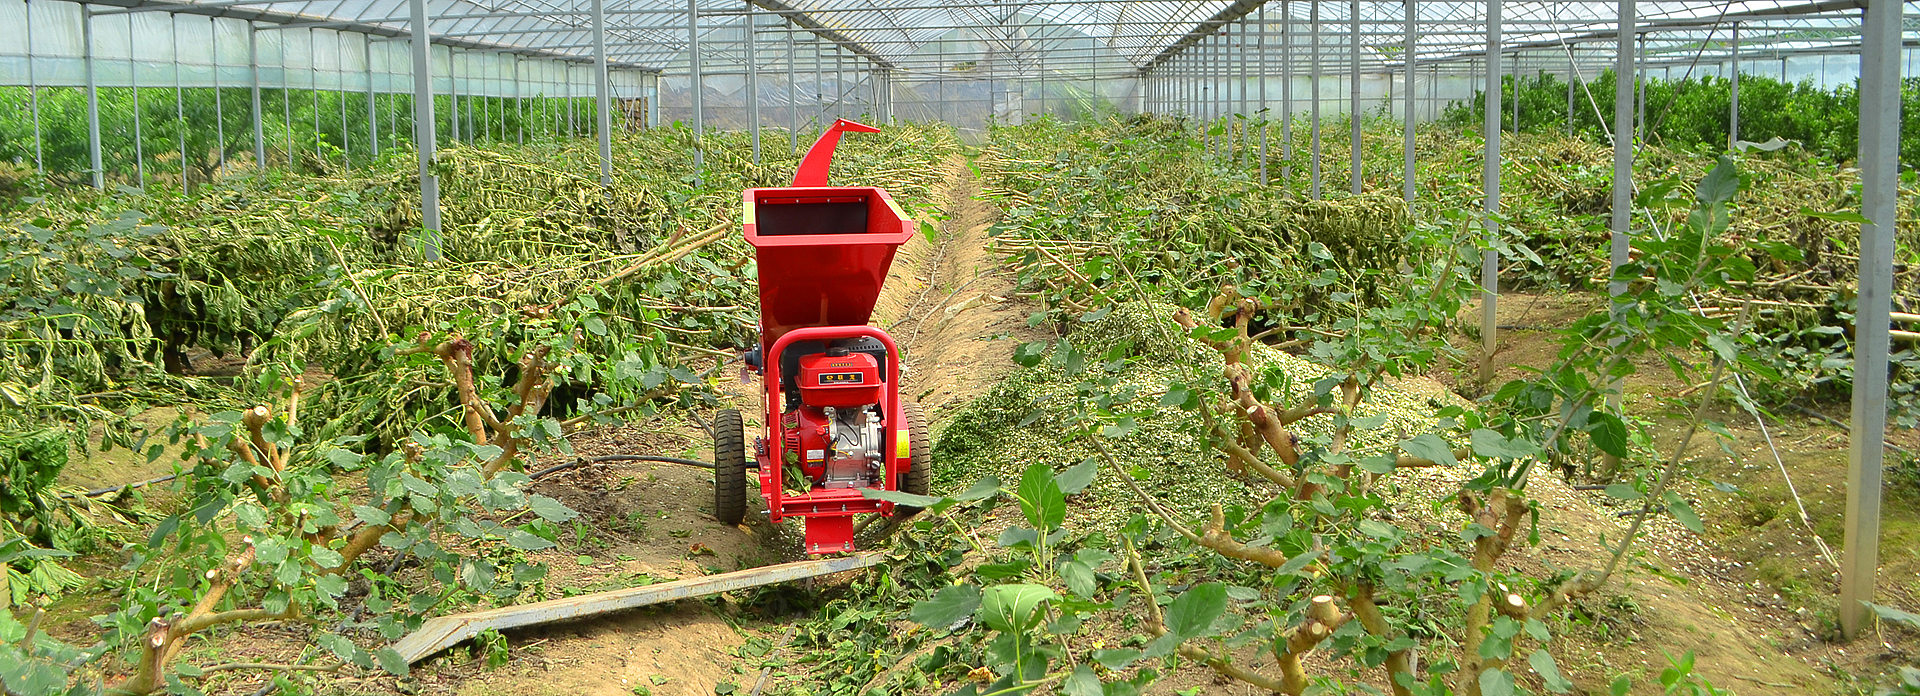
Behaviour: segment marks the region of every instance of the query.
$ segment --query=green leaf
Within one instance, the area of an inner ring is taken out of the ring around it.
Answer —
[[[1920,630],[1920,614],[1916,614],[1896,608],[1862,601],[1882,620],[1899,623],[1916,630]]]
[[[1631,484],[1623,483],[1613,483],[1606,486],[1604,490],[1605,494],[1616,499],[1626,501],[1631,501],[1639,499],[1641,495],[1640,491]]]
[[[931,244],[936,242],[939,235],[937,228],[926,221],[919,221],[919,230],[925,241]]]
[[[1394,538],[1396,534],[1393,526],[1377,520],[1361,520],[1357,526],[1358,530],[1368,536],[1380,539],[1389,539]]]
[[[944,498],[913,494],[902,491],[889,491],[878,489],[861,489],[862,496],[869,499],[874,499],[921,508],[933,507],[947,499]]]
[[[1055,483],[1063,494],[1071,495],[1078,493],[1086,488],[1095,477],[1098,472],[1097,460],[1089,458],[1079,464],[1069,468],[1055,476]]]
[[[557,500],[546,496],[538,495],[529,495],[528,500],[528,507],[538,516],[550,522],[564,522],[572,520],[579,516],[578,513]]]
[[[1542,679],[1547,690],[1556,693],[1568,693],[1572,690],[1573,684],[1562,676],[1553,657],[1544,649],[1537,649],[1529,658],[1528,663]]]
[[[1064,494],[1056,482],[1051,468],[1043,463],[1034,463],[1024,472],[1016,493],[1023,513],[1032,525],[1043,532],[1057,528],[1064,520],[1065,512]]]
[[[909,619],[934,630],[943,630],[954,625],[964,618],[973,614],[981,604],[981,592],[978,586],[971,584],[944,586],[927,599],[916,603],[909,612]]]
[[[409,671],[409,664],[401,655],[391,648],[381,648],[375,653],[381,668],[394,675],[405,677]]]
[[[1871,220],[1858,212],[1844,210],[1840,211],[1824,212],[1816,211],[1809,207],[1801,207],[1799,212],[1810,217],[1837,222],[1856,224],[1871,224]]]
[[[1700,181],[1696,188],[1696,199],[1709,204],[1723,204],[1730,201],[1738,190],[1740,183],[1740,178],[1737,168],[1731,160],[1723,156],[1718,159],[1716,166]]]
[[[1445,467],[1452,467],[1458,464],[1449,445],[1435,433],[1425,433],[1398,443],[1400,448],[1412,457],[1427,459]]]
[[[1475,455],[1492,459],[1513,460],[1522,459],[1540,453],[1540,448],[1530,441],[1508,438],[1495,431],[1484,429],[1475,429],[1470,434],[1470,439]]]
[[[1676,520],[1688,529],[1698,534],[1703,534],[1705,530],[1702,521],[1688,503],[1677,495],[1669,492],[1668,510]]]
[[[1091,655],[1092,659],[1107,669],[1116,671],[1124,669],[1138,659],[1142,654],[1140,650],[1129,648],[1121,648],[1119,649],[1096,650]]]
[[[433,497],[437,494],[438,490],[434,485],[411,474],[403,471],[399,474],[399,478],[406,489],[414,495],[429,498]]]
[[[1625,675],[1621,675],[1611,682],[1609,689],[1612,696],[1627,696],[1631,688],[1631,679]]]
[[[1291,558],[1277,570],[1277,573],[1283,575],[1293,574],[1304,568],[1311,563],[1320,555],[1320,551],[1317,550],[1299,554]]]
[[[310,558],[319,568],[333,568],[339,566],[344,560],[343,556],[338,552],[324,546],[314,545],[310,553]]]
[[[1511,675],[1499,669],[1488,669],[1480,673],[1478,679],[1482,696],[1515,696],[1514,681]]]
[[[1095,596],[1098,588],[1097,580],[1091,568],[1082,562],[1076,561],[1069,561],[1060,565],[1060,574],[1070,592],[1080,597],[1091,598]]]
[[[516,529],[508,535],[507,540],[510,545],[523,551],[537,551],[555,547],[554,542],[530,533],[524,530]]]
[[[1174,599],[1168,607],[1166,619],[1169,630],[1183,640],[1201,636],[1226,610],[1228,598],[1225,584],[1218,582],[1210,582],[1194,586]]]
[[[981,604],[981,620],[991,629],[1006,632],[1022,632],[1036,625],[1043,616],[1039,610],[1043,603],[1056,599],[1057,595],[1047,587],[1028,584],[1010,584],[990,587],[985,590]]]
[[[1062,692],[1067,696],[1103,696],[1103,689],[1100,681],[1088,665],[1083,664],[1076,667],[1062,685]]]
[[[1013,355],[1013,361],[1023,367],[1030,368],[1036,366],[1044,359],[1050,344],[1044,341],[1024,343],[1016,348]]]
[[[352,469],[358,467],[362,460],[362,455],[343,448],[332,448],[327,451],[326,457],[329,462],[342,469]]]
[[[365,505],[355,505],[352,509],[355,518],[364,524],[377,526],[388,524],[391,520],[391,516],[382,509]]]
[[[997,495],[1003,483],[996,477],[988,476],[979,480],[968,489],[952,496],[955,501],[974,501],[981,500]]]
[[[1619,457],[1627,457],[1629,438],[1625,423],[1618,417],[1610,413],[1596,410],[1589,415],[1588,431],[1595,446],[1604,452]]]

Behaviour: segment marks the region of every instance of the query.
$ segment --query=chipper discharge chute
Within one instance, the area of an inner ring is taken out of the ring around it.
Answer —
[[[868,513],[904,516],[916,511],[862,495],[864,489],[926,493],[929,447],[920,410],[900,397],[901,352],[890,335],[867,324],[898,246],[909,240],[915,228],[883,189],[827,186],[827,170],[842,131],[879,132],[874,128],[843,120],[835,123],[807,153],[790,187],[747,189],[744,193],[744,237],[756,250],[761,306],[761,345],[746,356],[747,365],[761,373],[766,412],[758,436],[746,438],[739,411],[722,411],[714,421],[717,518],[737,524],[745,514],[747,468],[757,469],[760,493],[772,522],[798,516],[806,520],[805,549],[811,554],[853,551],[853,516]]]

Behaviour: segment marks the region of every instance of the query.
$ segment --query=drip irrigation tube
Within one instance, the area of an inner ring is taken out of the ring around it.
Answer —
[[[535,480],[559,472],[593,464],[612,462],[645,461],[681,464],[709,469],[714,469],[714,463],[684,458],[650,455],[608,455],[599,457],[579,458],[570,462],[554,465],[540,470],[530,475],[530,478]]]

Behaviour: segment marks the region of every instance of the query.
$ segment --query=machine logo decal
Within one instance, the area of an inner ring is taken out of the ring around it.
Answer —
[[[863,374],[858,372],[851,372],[849,373],[825,373],[819,375],[819,383],[824,384],[859,384],[863,383]]]
[[[907,431],[896,431],[896,458],[901,459],[910,459],[910,441]]]

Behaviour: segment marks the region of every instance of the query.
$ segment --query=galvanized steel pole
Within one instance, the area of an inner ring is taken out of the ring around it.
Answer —
[[[1270,122],[1268,86],[1268,72],[1269,68],[1266,41],[1269,27],[1266,14],[1266,6],[1263,2],[1258,10],[1258,19],[1260,27],[1258,34],[1259,78],[1260,119],[1261,131],[1259,176],[1263,186],[1270,184],[1268,176],[1269,140]]]
[[[1628,232],[1630,227],[1633,192],[1632,171],[1635,144],[1632,136],[1634,123],[1634,76],[1637,68],[1633,51],[1637,18],[1636,0],[1619,0],[1615,71],[1615,93],[1613,123],[1613,158],[1612,201],[1610,225],[1610,278],[1617,274],[1617,270],[1629,260]],[[1609,294],[1616,297],[1626,290],[1626,282],[1609,281]]]
[[[1321,109],[1320,77],[1321,69],[1321,49],[1320,0],[1311,0],[1310,13],[1310,24],[1311,36],[1308,46],[1312,53],[1310,64],[1310,90],[1312,97],[1310,120],[1311,172],[1311,199],[1320,200],[1322,189],[1322,179],[1321,156],[1322,150],[1320,121]]]
[[[1871,612],[1863,603],[1875,600],[1888,387],[1889,331],[1898,194],[1901,99],[1902,3],[1891,0],[1872,0],[1864,10],[1859,91],[1859,162],[1862,186],[1862,213],[1870,222],[1861,225],[1855,352],[1844,547],[1842,555],[1839,610],[1843,634],[1851,639],[1870,626]]]
[[[1281,32],[1282,52],[1282,157],[1281,176],[1291,195],[1291,183],[1293,156],[1293,139],[1292,135],[1293,109],[1292,95],[1293,87],[1292,56],[1292,19],[1289,0],[1281,0],[1282,28]]]
[[[441,228],[438,180],[432,169],[437,150],[435,108],[432,91],[431,48],[426,0],[409,0],[413,81],[414,85],[414,134],[417,152],[423,226],[423,254],[428,261],[437,261],[440,257],[439,241]]]
[[[1485,148],[1483,171],[1485,226],[1489,244],[1499,239],[1500,224],[1495,216],[1499,214],[1500,154],[1501,127],[1500,110],[1502,101],[1500,59],[1501,31],[1500,0],[1486,0],[1487,42],[1486,56],[1485,119],[1483,125]],[[1493,369],[1493,355],[1497,346],[1496,306],[1497,302],[1499,262],[1497,253],[1490,248],[1482,252],[1481,284],[1482,288],[1481,329],[1483,344],[1479,378],[1483,386],[1491,381]]]
[[[256,170],[263,169],[266,165],[264,146],[263,110],[257,42],[258,31],[253,22],[248,21],[249,72],[251,77],[251,107],[254,156]]]
[[[689,89],[692,112],[690,118],[695,142],[694,163],[696,185],[701,179],[704,165],[703,118],[704,81],[702,71],[698,29],[698,0],[688,0],[687,11],[689,78]],[[594,0],[597,7],[601,0]]]
[[[1731,39],[1730,110],[1730,121],[1728,139],[1728,148],[1734,148],[1739,140],[1739,94],[1740,82],[1739,77],[1740,59],[1740,22],[1735,21],[1732,26]]]
[[[1360,0],[1350,0],[1350,13],[1349,59],[1350,63],[1349,77],[1351,142],[1350,185],[1352,195],[1360,195],[1363,189],[1362,131],[1363,117],[1361,110],[1361,55]]]
[[[85,86],[89,134],[89,149],[93,186],[98,189],[104,189],[104,174],[101,149],[101,132],[99,122],[99,110],[95,68],[92,11],[90,5],[81,4],[81,13],[83,36],[83,55],[85,75]]]
[[[591,0],[595,63],[597,126],[601,181],[602,187],[610,187],[612,183],[611,170],[611,121],[612,98],[606,46],[606,32],[604,4],[603,0]],[[696,155],[696,177],[698,174],[698,155]],[[699,141],[697,125],[696,126],[696,145]],[[690,7],[695,0],[689,0]]]
[[[29,87],[29,97],[33,131],[36,173],[44,177],[45,171],[41,131],[40,114],[37,97],[37,81],[34,67],[33,50],[33,30],[32,5],[31,0],[24,0],[24,11],[26,19],[26,56]]]
[[[795,27],[789,22],[786,28],[786,89],[788,96],[788,118],[790,149],[790,153],[797,153],[797,128],[798,122],[797,113],[797,84],[795,80],[795,63],[797,58],[793,37]]]
[[[760,96],[758,67],[755,50],[756,34],[754,6],[751,2],[746,2],[743,21],[745,45],[745,59],[747,71],[747,102],[753,163],[758,166],[761,161],[761,129],[759,107]]]
[[[1411,205],[1416,195],[1415,81],[1415,60],[1417,53],[1416,14],[1415,0],[1404,0],[1406,25],[1404,38],[1405,84],[1405,107],[1403,131],[1403,199]]]

